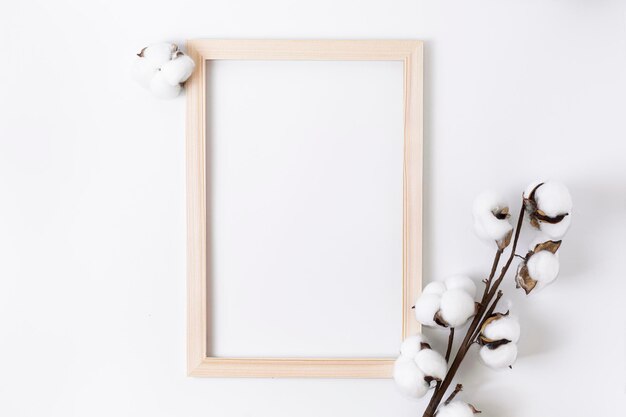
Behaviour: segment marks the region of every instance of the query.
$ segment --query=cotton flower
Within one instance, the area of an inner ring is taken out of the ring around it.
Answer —
[[[149,86],[150,90],[156,97],[166,99],[170,99],[174,98],[180,94],[181,88],[180,84],[170,84],[165,78],[162,72],[157,72],[152,78]]]
[[[410,397],[419,398],[424,397],[430,388],[430,384],[425,380],[425,376],[413,359],[412,359],[401,356],[395,361],[394,366],[393,376],[397,387],[403,394]]]
[[[485,320],[478,339],[479,344],[482,345],[479,354],[482,361],[488,366],[495,369],[499,369],[509,367],[516,361],[518,351],[517,346],[520,335],[520,327],[517,318],[510,316],[509,314],[495,313]]]
[[[462,325],[471,317],[475,314],[476,305],[473,297],[466,292],[460,289],[446,291],[441,297],[440,313],[437,317],[437,321],[445,327],[458,327]]]
[[[528,295],[534,288],[541,289],[553,282],[558,275],[559,269],[559,261],[557,253],[562,241],[555,241],[549,240],[541,243],[535,244],[518,267],[516,278],[517,288],[522,288]]]
[[[471,317],[475,314],[476,306],[474,299],[476,291],[476,287],[473,281],[467,276],[457,275],[448,278],[442,282],[434,282],[427,285],[418,299],[417,299],[414,307],[416,319],[425,326],[457,327],[461,326]]]
[[[418,352],[414,360],[420,370],[430,379],[440,381],[444,379],[447,371],[447,363],[442,355],[438,351],[426,348]]]
[[[500,249],[506,248],[510,242],[513,228],[509,221],[509,208],[505,201],[493,191],[485,191],[477,196],[473,204],[473,208],[474,228],[475,232],[480,238],[491,241],[495,241]]]
[[[437,352],[431,349],[429,342],[424,336],[420,335],[407,337],[400,346],[400,356],[395,360],[393,376],[397,386],[402,393],[410,397],[419,398],[423,397],[431,387],[433,381],[439,381],[443,380],[447,371],[447,364],[444,358]]]
[[[178,51],[177,45],[168,43],[160,43],[156,44],[153,44],[147,47],[143,48],[137,56],[144,58],[148,63],[154,67],[159,68],[164,64],[172,59],[173,54]]]
[[[414,358],[417,354],[417,353],[423,349],[430,349],[430,345],[428,341],[425,336],[419,335],[410,336],[406,338],[402,343],[400,349],[400,355],[402,356]]]
[[[460,401],[452,401],[452,402],[442,405],[434,416],[439,417],[474,417],[474,414],[481,413],[475,407],[470,404]]]
[[[553,181],[546,182],[536,182],[529,185],[524,194],[524,204],[529,216],[531,225],[540,230],[552,239],[559,239],[565,235],[571,223],[572,200],[568,189],[564,184]]]
[[[517,318],[508,314],[496,313],[486,319],[481,329],[480,340],[483,344],[496,343],[500,342],[504,340],[514,343],[518,343],[520,336],[520,326]]]
[[[161,72],[167,82],[173,85],[182,83],[190,77],[194,69],[195,65],[194,60],[180,51],[179,51],[174,55],[173,59],[165,63],[161,67]]]
[[[191,75],[195,66],[193,59],[186,55],[174,44],[164,43],[150,45],[142,49],[136,58],[132,72],[132,76],[139,84],[148,89],[156,96],[160,98],[169,99],[177,97],[182,89],[182,85]]]

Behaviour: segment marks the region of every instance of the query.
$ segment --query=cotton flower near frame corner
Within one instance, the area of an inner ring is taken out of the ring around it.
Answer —
[[[413,359],[401,356],[396,359],[394,363],[393,376],[396,386],[401,393],[409,397],[418,398],[424,397],[430,388],[430,384],[426,381],[425,376]]]
[[[171,60],[165,63],[161,67],[161,72],[167,82],[173,85],[177,84],[179,85],[188,79],[192,74],[195,67],[195,64],[192,58],[180,51],[177,51]]]
[[[182,90],[183,83],[191,76],[195,67],[195,61],[178,49],[177,45],[169,43],[157,43],[144,48],[138,53],[133,65],[132,74],[133,78],[142,86],[150,90],[156,97],[164,99],[171,99],[177,97]]]
[[[156,97],[166,99],[171,99],[176,97],[180,94],[181,88],[180,84],[172,84],[168,82],[162,72],[157,72],[152,78],[150,82],[149,89]]]
[[[415,357],[419,351],[425,348],[430,348],[430,344],[427,338],[421,334],[418,334],[405,338],[400,347],[400,355],[408,357]]]
[[[441,354],[432,349],[428,340],[422,334],[408,337],[403,341],[400,347],[400,354],[394,363],[393,377],[397,387],[405,395],[415,398],[420,398],[424,396],[433,385],[434,381],[442,381],[447,371],[447,363]]]

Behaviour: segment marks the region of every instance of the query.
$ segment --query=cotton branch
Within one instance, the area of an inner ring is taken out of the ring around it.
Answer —
[[[525,212],[523,203],[519,215],[514,238],[509,258],[501,270],[500,274],[488,291],[485,292],[486,295],[481,303],[478,311],[471,323],[464,339],[460,345],[454,360],[451,365],[444,379],[435,391],[425,411],[423,417],[432,417],[435,413],[453,379],[475,338],[473,337],[487,310],[511,264],[514,257],[518,242]],[[495,256],[493,269],[494,274],[487,282],[491,282],[495,274],[499,261],[500,255],[500,248]]]
[[[444,404],[449,404],[463,388],[462,384],[457,384],[454,390],[450,395],[445,401]]]
[[[452,399],[463,389],[459,383],[443,404],[443,399],[470,348],[476,343],[480,345],[479,356],[484,364],[495,369],[504,369],[511,366],[517,358],[520,327],[516,316],[497,311],[498,304],[503,296],[500,286],[507,274],[515,257],[521,258],[515,278],[516,285],[527,293],[552,283],[558,275],[559,261],[556,253],[561,245],[561,238],[570,226],[572,205],[570,193],[563,184],[552,182],[537,182],[530,185],[522,195],[523,199],[515,227],[510,222],[509,206],[498,194],[491,191],[481,193],[474,201],[473,208],[474,231],[480,238],[496,243],[497,247],[488,276],[483,280],[484,288],[477,303],[476,283],[468,276],[456,275],[427,284],[415,303],[414,310],[416,320],[424,326],[446,328],[449,334],[445,357],[432,350],[422,335],[409,337],[404,341],[394,367],[394,378],[399,388],[412,397],[422,398],[432,387],[432,382],[437,381],[432,397],[424,413],[423,417],[448,417],[474,414],[479,412],[472,404]],[[529,217],[530,225],[543,233],[523,256],[516,253],[525,214]],[[455,329],[470,322],[453,359],[452,354]],[[501,266],[502,255],[508,247],[510,252]],[[417,343],[421,337],[423,343]]]
[[[454,328],[450,328],[450,332],[449,335],[447,348],[446,352],[445,357],[446,362],[449,362],[451,352],[454,338],[455,330]]]

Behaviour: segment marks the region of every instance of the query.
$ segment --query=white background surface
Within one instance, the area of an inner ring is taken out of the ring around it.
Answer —
[[[402,62],[217,61],[208,65],[209,141],[207,148],[210,220],[210,351],[214,356],[275,357],[395,357],[402,334],[402,255],[404,100]]]
[[[419,416],[425,402],[403,399],[388,380],[214,380],[185,378],[185,335],[184,100],[158,102],[128,80],[130,57],[148,42],[193,37],[236,38],[414,38],[426,40],[425,280],[467,270],[479,279],[490,263],[491,249],[477,241],[471,233],[470,204],[475,193],[490,185],[513,198],[534,178],[560,178],[569,184],[575,201],[575,220],[561,252],[562,268],[558,283],[528,300],[517,293],[512,299],[522,318],[521,357],[513,371],[495,373],[469,361],[458,377],[467,386],[464,395],[488,416],[533,417],[544,415],[624,415],[626,400],[626,284],[623,265],[626,228],[626,24],[624,1],[332,1],[277,1],[156,3],[152,2],[4,2],[0,10],[0,35],[3,49],[0,64],[0,414],[10,416],[347,416]]]

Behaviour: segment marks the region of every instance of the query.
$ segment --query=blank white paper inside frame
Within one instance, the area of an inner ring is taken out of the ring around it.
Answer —
[[[392,357],[397,355],[402,329],[403,67],[400,61],[365,62],[345,61],[216,61],[207,63],[207,189],[208,350],[211,357]]]

